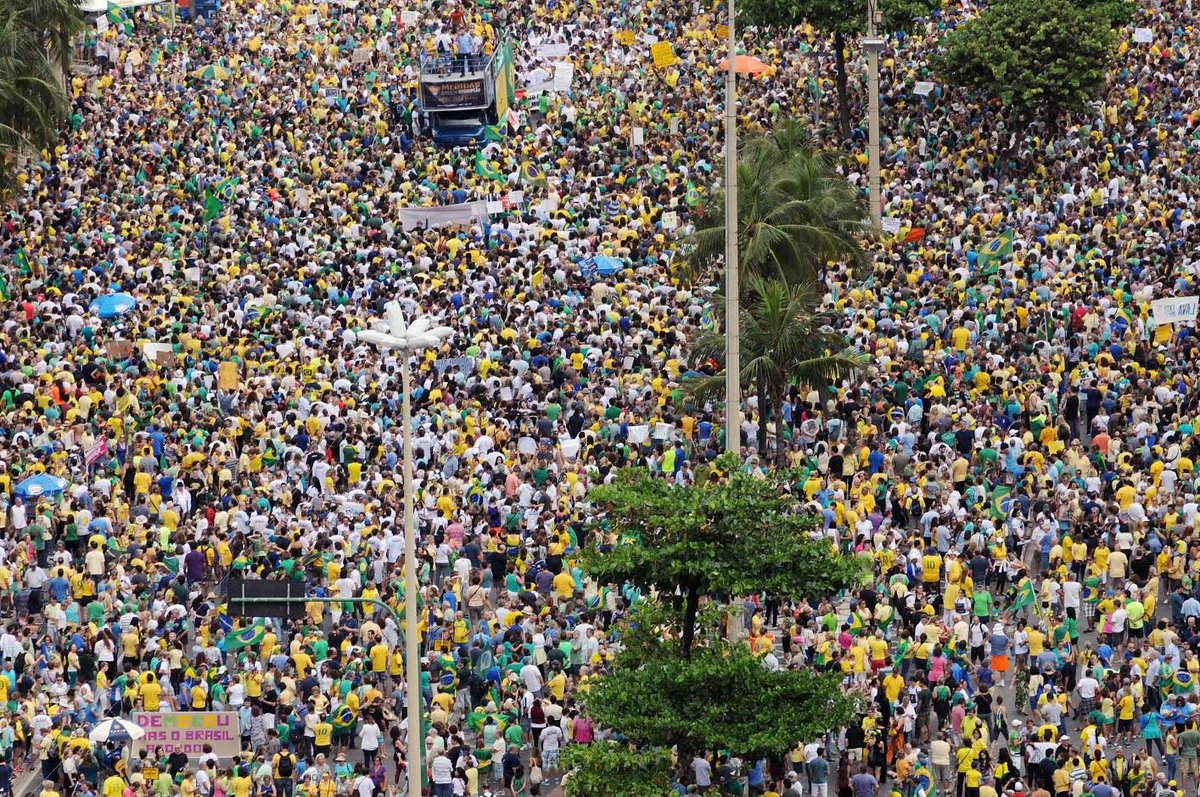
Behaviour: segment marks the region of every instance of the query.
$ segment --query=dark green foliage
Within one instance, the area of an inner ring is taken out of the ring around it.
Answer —
[[[981,15],[959,26],[943,40],[943,50],[933,58],[936,71],[949,83],[977,91],[987,98],[994,98],[1017,112],[1035,114],[1052,123],[1064,112],[1079,111],[1102,93],[1117,37],[1103,8],[1084,8],[1070,0],[1004,0],[989,6]]]

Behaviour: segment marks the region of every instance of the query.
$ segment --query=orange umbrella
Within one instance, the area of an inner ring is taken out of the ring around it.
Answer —
[[[735,68],[738,73],[745,74],[759,74],[768,71],[771,67],[759,59],[748,55],[737,55],[735,58]],[[722,69],[727,69],[727,59],[723,59],[718,66]]]

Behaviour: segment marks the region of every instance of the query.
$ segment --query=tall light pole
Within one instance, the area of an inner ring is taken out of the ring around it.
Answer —
[[[726,294],[725,310],[726,334],[726,451],[740,456],[741,401],[740,394],[740,289],[738,247],[737,172],[736,65],[735,0],[727,0],[728,21],[726,93],[725,100],[725,238]]]
[[[874,230],[878,231],[881,226],[882,203],[881,194],[880,154],[879,56],[885,41],[878,36],[878,26],[879,16],[877,0],[868,0],[867,25],[867,38],[863,40],[863,45],[867,51],[868,59],[868,135],[869,179],[871,223]]]
[[[439,344],[454,332],[450,327],[435,326],[429,317],[423,316],[406,325],[399,302],[393,301],[385,305],[386,321],[382,324],[388,331],[362,331],[357,334],[358,340],[400,353],[402,378],[403,478],[405,522],[404,533],[405,557],[404,573],[405,591],[405,662],[407,686],[406,694],[408,721],[408,797],[421,797],[423,746],[422,721],[422,701],[418,647],[419,620],[417,602],[416,547],[416,531],[414,503],[410,368],[409,359],[411,355]]]

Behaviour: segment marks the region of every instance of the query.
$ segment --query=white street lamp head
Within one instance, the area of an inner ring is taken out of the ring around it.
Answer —
[[[433,320],[427,316],[419,316],[410,324],[406,324],[399,302],[393,301],[385,305],[386,319],[373,324],[377,329],[360,331],[356,335],[357,340],[384,348],[408,351],[416,351],[436,346],[453,334],[453,330],[446,326],[432,326]]]

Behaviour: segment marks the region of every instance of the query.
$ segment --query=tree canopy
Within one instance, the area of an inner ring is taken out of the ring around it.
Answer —
[[[696,648],[689,661],[671,653],[676,646],[669,642],[663,651],[634,667],[616,667],[589,692],[587,703],[589,713],[604,726],[617,728],[623,737],[640,744],[667,747],[675,745],[690,751],[727,749],[752,758],[784,754],[798,743],[848,722],[859,704],[842,693],[841,674],[811,671],[768,670],[747,645],[720,643]]]
[[[944,39],[942,51],[933,58],[936,71],[949,83],[983,93],[1015,111],[1035,114],[1052,123],[1061,113],[1081,110],[1103,91],[1116,38],[1107,4],[1097,3],[1085,8],[1072,0],[1003,0],[992,4],[977,17],[959,26]]]
[[[749,295],[740,305],[742,359],[740,380],[745,388],[756,390],[760,412],[759,453],[766,455],[767,420],[774,419],[778,429],[783,399],[793,382],[817,389],[823,398],[830,393],[831,386],[865,368],[869,361],[865,354],[848,345],[845,336],[837,332],[835,314],[821,310],[822,290],[812,281],[791,285],[754,276],[748,281]],[[694,393],[701,398],[717,395],[724,385],[725,339],[719,332],[713,331],[699,336],[693,353],[702,363],[710,360],[723,365],[719,373],[694,380]],[[723,297],[715,297],[714,306],[723,311]],[[781,440],[776,448],[781,456],[787,451]]]
[[[640,749],[614,741],[598,741],[590,745],[572,745],[566,748],[562,757],[563,766],[569,773],[564,783],[565,797],[675,797],[671,786],[671,758],[667,749],[647,747]]]
[[[826,540],[812,539],[815,518],[798,514],[798,500],[775,478],[757,478],[740,472],[692,486],[673,485],[644,471],[624,471],[615,482],[594,489],[591,497],[620,539],[609,549],[594,542],[582,553],[585,572],[601,583],[618,584],[630,583],[646,591],[653,589],[666,596],[679,595],[685,605],[681,654],[690,655],[696,613],[701,598],[714,595],[734,596],[763,593],[783,598],[824,597],[859,582],[863,570],[857,561],[839,555]],[[730,459],[718,458],[718,466],[729,469]]]
[[[740,265],[744,272],[793,283],[816,279],[829,260],[858,258],[862,255],[859,241],[865,230],[863,223],[868,214],[864,198],[837,170],[837,155],[811,150],[794,124],[784,122],[773,134],[747,139],[740,153],[738,167],[738,242]],[[684,243],[683,266],[693,278],[724,255],[725,224],[723,192],[717,192],[695,231]]]
[[[737,7],[739,24],[769,29],[789,28],[807,21],[819,30],[833,35],[840,128],[843,136],[848,136],[850,131],[850,112],[847,83],[846,50],[847,40],[865,33],[867,28],[867,0],[739,0]],[[878,31],[882,34],[910,29],[915,20],[928,16],[939,4],[934,0],[879,0],[880,25]]]

